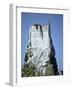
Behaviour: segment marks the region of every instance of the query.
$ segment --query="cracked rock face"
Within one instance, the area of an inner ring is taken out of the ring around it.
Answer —
[[[52,43],[51,34],[50,36],[51,32],[50,29],[50,25],[44,26],[37,24],[35,24],[30,27],[29,36],[29,42],[28,40],[29,44],[27,50],[28,57],[27,60],[28,58],[27,63],[31,64],[30,63],[35,65],[37,73],[38,72],[43,74],[41,75],[45,75],[46,74],[47,66],[51,59],[51,55],[52,53],[53,57],[55,57],[55,53],[54,48]],[[55,66],[57,70],[57,65],[56,67],[57,64]],[[53,50],[52,52],[52,48],[53,46]]]

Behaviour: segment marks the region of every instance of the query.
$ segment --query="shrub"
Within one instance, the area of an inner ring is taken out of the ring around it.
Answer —
[[[22,68],[22,75],[21,73],[22,77],[26,76],[24,77],[30,77],[35,76],[35,71],[36,69],[34,64],[30,65],[29,64],[25,64]]]

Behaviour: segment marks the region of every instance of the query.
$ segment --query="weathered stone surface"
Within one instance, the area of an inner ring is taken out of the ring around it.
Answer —
[[[30,27],[29,36],[29,44],[27,49],[26,58],[27,59],[26,62],[28,64],[34,64],[36,68],[36,71],[43,75],[47,75],[49,72],[48,73],[49,68],[52,69],[53,73],[52,74],[54,73],[54,75],[58,75],[58,71],[57,66],[55,55],[55,51],[52,41],[51,35],[50,24],[45,26],[37,24],[35,24]]]

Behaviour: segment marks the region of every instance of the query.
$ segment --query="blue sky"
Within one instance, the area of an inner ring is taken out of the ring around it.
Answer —
[[[57,63],[60,69],[63,69],[63,15],[61,14],[46,14],[40,13],[42,14],[38,13],[28,13],[22,12],[21,15],[21,55],[22,65],[24,62],[24,58],[28,43],[29,35],[29,27],[34,24],[39,24],[43,25],[41,24],[46,25],[49,23],[50,23],[51,27],[51,34],[53,42],[54,48],[55,48],[56,56]]]

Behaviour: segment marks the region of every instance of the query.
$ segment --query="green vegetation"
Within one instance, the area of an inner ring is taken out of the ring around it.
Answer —
[[[49,76],[54,75],[54,71],[53,66],[52,64],[49,64],[47,65],[46,76]]]
[[[22,67],[22,71],[21,75],[22,77],[26,77],[39,76],[43,76],[45,75],[42,75],[42,73],[36,71],[36,68],[34,64],[26,64]],[[46,75],[45,76],[48,76],[54,75],[54,70],[52,64],[48,64],[47,66]]]
[[[22,68],[22,75],[21,73],[22,77],[24,77],[22,76],[29,77],[35,76],[35,71],[36,69],[34,64],[30,65],[29,64],[25,64]]]

